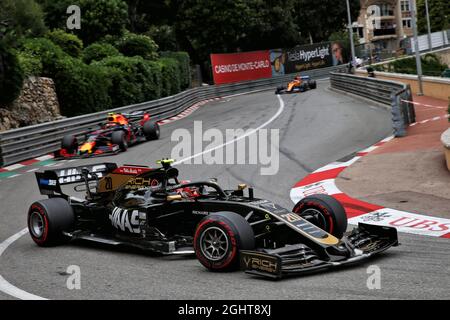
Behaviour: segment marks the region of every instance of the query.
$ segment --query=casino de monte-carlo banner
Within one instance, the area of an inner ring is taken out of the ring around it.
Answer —
[[[249,80],[255,80],[265,78],[272,78],[272,71],[269,54],[269,50],[263,50],[265,51],[244,52],[240,53],[222,54],[211,54],[211,62],[214,81],[215,84],[221,84],[237,82]]]

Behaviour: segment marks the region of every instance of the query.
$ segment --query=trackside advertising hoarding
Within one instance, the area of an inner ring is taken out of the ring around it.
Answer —
[[[229,54],[211,54],[211,62],[214,80],[214,84],[221,84],[237,82],[249,80],[255,80],[265,78],[269,78],[272,76],[272,72],[268,50],[264,51],[260,51]]]
[[[293,73],[299,73],[303,71],[334,66],[347,63],[346,53],[341,43],[337,42],[326,42],[299,46],[289,49],[274,49],[270,50],[229,54],[211,54],[211,62],[214,79],[215,84],[220,84],[274,77],[281,75]]]

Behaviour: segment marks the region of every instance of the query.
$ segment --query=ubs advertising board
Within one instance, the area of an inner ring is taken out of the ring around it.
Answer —
[[[260,51],[239,53],[227,54],[211,54],[211,62],[213,75],[215,84],[221,84],[237,82],[249,80],[254,80],[272,77],[272,70],[268,50],[264,51]]]

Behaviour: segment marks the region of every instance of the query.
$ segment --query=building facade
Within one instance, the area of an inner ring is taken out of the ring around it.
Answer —
[[[412,36],[411,9],[410,0],[361,0],[361,10],[357,21],[353,23],[354,30],[358,33],[360,45],[366,50],[388,52],[392,53],[397,51],[402,47],[402,43],[407,37]]]

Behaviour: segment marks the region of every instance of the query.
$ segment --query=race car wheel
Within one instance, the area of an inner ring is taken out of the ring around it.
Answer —
[[[111,136],[111,140],[112,144],[118,145],[121,151],[126,151],[128,148],[128,144],[126,138],[125,132],[121,130],[117,130],[119,131],[114,131]]]
[[[346,231],[348,222],[345,210],[341,204],[334,198],[328,195],[320,194],[309,196],[299,201],[295,206],[292,211],[322,229],[340,239]]]
[[[144,125],[143,128],[144,134],[147,140],[149,141],[151,140],[155,140],[159,139],[160,135],[160,128],[158,123],[154,122],[147,121]]]
[[[72,153],[76,153],[78,146],[78,142],[75,136],[71,135],[67,135],[63,137],[61,145],[62,149],[65,149],[67,153],[74,154]]]
[[[277,86],[277,90],[276,88],[275,94],[280,94],[284,89],[284,87],[283,86],[279,86],[278,88]]]
[[[317,88],[317,84],[315,80],[309,80],[308,83],[309,88],[311,89],[315,89]]]
[[[62,198],[52,198],[44,200],[38,201],[32,204],[28,213],[28,227],[30,235],[34,242],[40,246],[53,246],[62,243],[64,239],[63,231],[69,231],[74,224],[74,214],[72,208],[66,200]]]
[[[214,271],[230,271],[239,268],[239,250],[249,250],[254,249],[255,243],[253,230],[247,221],[241,216],[232,212],[218,212],[210,215],[201,220],[196,230],[194,238],[194,250],[199,261],[208,269]]]

